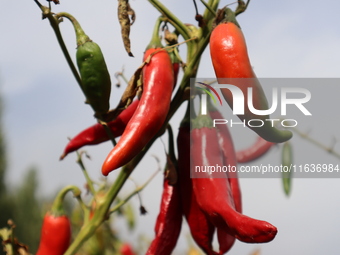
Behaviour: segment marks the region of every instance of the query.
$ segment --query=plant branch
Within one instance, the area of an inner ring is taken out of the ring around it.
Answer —
[[[302,138],[310,142],[318,147],[319,147],[324,150],[331,154],[340,159],[340,153],[336,152],[334,149],[334,143],[332,146],[328,146],[322,143],[311,137],[306,133],[305,133],[294,127],[290,128]]]
[[[190,33],[188,29],[174,14],[161,3],[157,0],[148,0],[166,19],[167,17],[168,22],[175,27],[175,28],[183,37],[186,40],[190,38]]]
[[[42,11],[43,17],[44,18],[48,18],[49,21],[51,26],[55,33],[58,42],[64,55],[69,66],[77,82],[81,89],[82,89],[82,84],[80,76],[70,56],[68,51],[61,34],[59,27],[59,22],[58,22],[49,8],[40,4],[37,0],[34,0]]]
[[[83,173],[86,180],[86,182],[91,193],[94,195],[96,194],[96,192],[94,188],[92,179],[89,176],[84,164],[82,160],[82,156],[83,152],[80,152],[80,154],[77,150],[77,161],[76,161],[79,165]]]
[[[139,194],[152,180],[158,173],[160,170],[161,169],[157,169],[151,176],[142,186],[138,187],[129,195],[123,200],[122,200],[110,210],[110,214],[114,213],[116,211],[122,206],[128,202],[131,198],[137,194]]]

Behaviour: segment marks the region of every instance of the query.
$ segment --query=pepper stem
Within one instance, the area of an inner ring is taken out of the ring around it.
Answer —
[[[172,162],[175,163],[176,161],[175,151],[174,146],[174,137],[172,128],[170,124],[167,125],[168,137],[168,143],[169,149],[168,154]]]
[[[160,26],[163,21],[163,17],[159,17],[156,21],[152,35],[152,36],[151,40],[146,49],[155,48],[163,48],[163,44],[162,46],[159,34],[159,30]]]
[[[213,128],[213,122],[211,118],[207,115],[198,115],[192,122],[192,129],[210,128]]]
[[[77,41],[77,47],[78,47],[86,43],[87,42],[91,41],[89,37],[87,36],[79,23],[71,14],[65,12],[61,12],[55,15],[58,17],[64,17],[68,19],[72,23],[75,30]]]
[[[66,195],[69,191],[72,191],[75,197],[80,198],[81,191],[80,190],[78,187],[71,185],[64,187],[57,195],[52,205],[51,209],[51,213],[55,216],[60,216],[65,215],[64,207],[63,206],[63,202]]]
[[[236,19],[236,15],[234,11],[227,7],[224,8],[218,11],[217,16],[214,22],[214,26],[216,26],[221,23],[233,22],[231,23],[233,23],[240,28],[240,26]]]

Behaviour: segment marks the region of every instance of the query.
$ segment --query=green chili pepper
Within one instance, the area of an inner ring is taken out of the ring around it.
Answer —
[[[109,110],[109,102],[111,90],[111,82],[110,75],[107,68],[104,57],[100,48],[100,47],[87,36],[76,19],[70,14],[62,12],[56,16],[68,18],[73,24],[75,30],[77,41],[77,46],[76,59],[82,82],[82,90],[86,97],[86,103],[90,104],[95,112],[95,116],[99,118]]]
[[[285,142],[282,149],[282,163],[283,169],[290,169],[293,161],[293,156],[292,147],[290,142]],[[290,194],[291,188],[291,182],[292,172],[290,171],[286,171],[288,172],[283,171],[282,174],[282,178],[284,191],[287,196]]]

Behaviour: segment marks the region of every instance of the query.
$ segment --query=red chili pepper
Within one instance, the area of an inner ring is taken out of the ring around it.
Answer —
[[[146,253],[148,255],[170,255],[175,247],[180,233],[182,220],[182,214],[179,189],[178,185],[176,184],[173,186],[169,184],[169,180],[165,178],[164,180],[162,197],[159,215],[158,215],[155,228],[156,237],[155,237]]]
[[[155,136],[162,126],[166,118],[170,104],[174,81],[174,75],[171,60],[168,53],[159,46],[160,42],[158,34],[158,30],[160,22],[157,22],[153,39],[149,45],[144,55],[144,61],[148,59],[153,54],[149,62],[143,67],[143,92],[137,108],[116,146],[112,150],[107,157],[102,167],[102,174],[106,176],[112,171],[126,164],[141,151],[148,142]]]
[[[225,125],[217,125],[218,137],[219,145],[222,151],[223,155],[223,161],[225,166],[229,166],[235,169],[237,168],[237,163],[233,141],[231,135],[227,126]],[[230,171],[227,173],[231,189],[236,211],[242,214],[242,204],[241,191],[239,183],[237,171]],[[212,119],[225,119],[222,115],[217,109],[213,107],[210,100],[208,105],[209,109],[209,114]]]
[[[36,255],[63,255],[68,248],[70,244],[71,238],[71,224],[67,216],[64,211],[63,206],[63,200],[65,196],[68,191],[73,190],[76,196],[80,195],[80,190],[77,188],[72,186],[68,186],[61,190],[54,201],[51,209],[44,217],[41,233],[40,242],[38,250]]]
[[[47,213],[44,218],[42,227],[40,243],[38,251],[35,255],[63,255],[69,246],[71,239],[71,225],[68,217],[64,215],[60,216],[56,216],[52,214]]]
[[[245,120],[246,125],[260,136],[269,141],[278,143],[286,141],[292,137],[292,133],[287,130],[280,130],[272,126],[271,121],[266,121],[266,119],[270,119],[268,115],[256,115],[249,111],[248,104],[247,105],[248,92],[247,88],[251,87],[255,96],[253,100],[254,108],[258,110],[268,110],[268,103],[262,87],[253,71],[252,67],[249,60],[245,39],[232,11],[228,7],[226,9],[227,18],[215,27],[211,34],[210,41],[210,53],[216,76],[219,83],[228,83],[236,86],[241,89],[245,98],[245,102],[244,107],[245,111],[244,115],[237,115],[241,120]],[[229,89],[221,88],[222,94],[230,106],[233,107],[233,99],[232,94]],[[262,120],[263,126],[259,127],[249,126],[248,121],[252,119]],[[246,79],[231,79],[233,78],[248,78]]]
[[[241,163],[245,163],[253,161],[259,158],[267,153],[272,147],[276,143],[269,142],[259,136],[254,144],[250,147],[249,148],[238,151],[236,153],[237,162]]]
[[[161,200],[160,211],[157,218],[155,226],[155,233],[156,235],[146,253],[148,255],[170,255],[175,247],[180,233],[182,222],[182,213],[180,193],[180,189],[178,181],[177,165],[174,150],[172,127],[168,126],[169,140],[169,153],[167,156],[167,164],[164,172],[163,191]]]
[[[244,242],[255,243],[269,242],[276,236],[277,228],[265,221],[257,220],[241,214],[235,210],[231,194],[229,182],[226,178],[223,178],[223,172],[217,172],[211,173],[208,171],[199,173],[201,178],[192,178],[193,187],[199,206],[209,218],[214,225],[222,229],[229,234]],[[201,115],[194,120],[191,135],[191,155],[193,171],[197,168],[194,166],[223,166],[223,161],[222,154],[219,147],[218,137],[216,129],[212,125],[212,120],[207,116]]]
[[[130,244],[126,243],[125,243],[120,247],[120,251],[121,255],[135,255],[135,253],[134,253],[132,248]]]
[[[236,158],[235,151],[231,135],[227,126],[225,125],[217,125],[217,131],[218,139],[220,148],[222,152],[224,166],[229,166],[235,169],[236,171],[231,171],[227,173],[227,177],[229,181],[230,186],[235,209],[237,212],[242,213],[242,205],[241,190],[239,184],[238,176],[237,171],[237,163]],[[223,228],[217,228],[217,236],[220,247],[220,254],[225,254],[233,245],[235,241],[235,237],[226,232]],[[222,114],[214,107],[212,105],[208,100],[209,114],[212,119],[223,119]]]
[[[177,139],[178,159],[179,179],[181,191],[181,197],[182,207],[183,213],[189,226],[191,234],[193,238],[196,243],[206,254],[213,255],[218,253],[214,252],[212,246],[213,235],[215,230],[213,225],[208,218],[203,212],[198,205],[195,195],[193,191],[192,183],[192,179],[190,177],[190,109],[188,105],[187,113],[180,126]]]
[[[84,146],[89,145],[96,145],[109,140],[110,139],[105,130],[102,124],[98,123],[84,130],[77,135],[69,141],[65,148],[63,153],[60,157],[60,160],[64,159],[68,154],[79,149]],[[133,115],[138,105],[139,101],[138,99],[133,102],[124,110],[118,115],[116,119],[107,123],[108,126],[111,131],[113,136],[117,137],[121,136],[125,129],[127,124]]]

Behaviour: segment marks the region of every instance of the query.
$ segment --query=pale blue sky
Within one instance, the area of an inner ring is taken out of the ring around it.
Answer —
[[[67,65],[47,20],[42,21],[40,11],[33,1],[5,1],[0,8],[0,32],[1,36],[0,69],[1,91],[5,103],[3,120],[5,129],[8,152],[8,183],[18,184],[27,168],[33,165],[39,167],[40,192],[50,194],[60,187],[69,184],[75,184],[83,187],[84,179],[72,153],[61,162],[58,160],[69,137],[95,122],[91,108],[83,103],[84,98]],[[250,58],[258,77],[297,77],[301,78],[318,77],[324,78],[339,77],[340,64],[339,1],[289,1],[252,0],[247,11],[238,18],[247,41]],[[279,228],[278,235],[272,243],[256,245],[237,242],[231,251],[231,255],[247,254],[259,247],[262,255],[308,254],[313,255],[325,254],[334,255],[339,253],[337,238],[340,234],[338,216],[340,212],[339,194],[340,190],[339,179],[294,179],[292,195],[289,199],[284,197],[280,179],[241,179],[245,215],[269,221]],[[61,5],[52,7],[54,12],[65,11],[75,15],[85,31],[102,49],[114,84],[114,73],[124,67],[128,78],[140,64],[145,47],[149,41],[155,20],[159,15],[147,1],[135,0],[129,1],[137,13],[137,20],[131,29],[132,51],[135,57],[128,57],[122,46],[116,11],[117,1],[61,0]],[[139,219],[138,233],[145,233],[149,238],[153,238],[153,224],[158,212],[162,177],[161,173],[141,195],[149,213]],[[132,176],[141,185],[158,167],[150,155],[155,154],[164,161],[162,142],[157,141]],[[102,162],[111,148],[110,142],[99,146],[86,148],[93,160],[85,162],[91,176],[97,180],[101,178],[100,170]],[[186,23],[195,23],[193,1],[161,1]],[[308,144],[312,154],[306,154],[305,147],[299,149],[303,141],[297,139],[293,141],[297,157],[309,157],[315,159],[328,160],[326,153]],[[326,142],[333,136],[339,137],[339,123],[335,122],[325,135],[319,122],[312,125],[315,135]],[[60,26],[72,57],[75,49],[74,30],[67,20]],[[198,77],[214,77],[208,50],[202,56]],[[176,133],[185,108],[181,108],[171,122]],[[110,104],[115,105],[122,91],[113,86]],[[179,245],[178,254],[185,247],[187,228],[184,229]],[[280,150],[275,149],[264,160],[279,159]],[[126,195],[135,186],[130,182],[123,191]],[[122,230],[126,239],[130,237],[126,231]],[[185,46],[181,45],[180,51],[185,53]],[[235,141],[237,147],[241,147],[241,141]],[[221,1],[221,6],[231,2]],[[114,180],[115,173],[108,180]],[[333,105],[338,108],[338,101]]]

